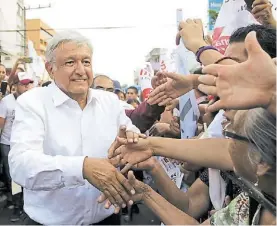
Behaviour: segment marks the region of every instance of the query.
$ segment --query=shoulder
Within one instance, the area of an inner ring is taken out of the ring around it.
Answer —
[[[43,103],[43,99],[48,96],[47,94],[49,93],[47,88],[37,87],[36,87],[24,93],[17,98],[17,102],[20,104],[21,103],[27,103],[33,105],[37,105],[39,103]]]
[[[114,94],[114,93],[101,90],[99,90],[91,89],[92,97],[96,99],[99,102],[105,104],[110,104],[108,103],[115,104],[119,104],[119,100],[117,96],[117,95]]]

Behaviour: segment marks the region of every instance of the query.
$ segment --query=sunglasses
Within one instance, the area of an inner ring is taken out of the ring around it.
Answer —
[[[227,127],[231,125],[231,122],[229,123],[224,127],[223,131],[223,135],[227,138],[229,138],[237,140],[246,142],[250,143],[254,143],[254,142],[250,140],[246,137],[239,135],[233,132],[227,130]]]

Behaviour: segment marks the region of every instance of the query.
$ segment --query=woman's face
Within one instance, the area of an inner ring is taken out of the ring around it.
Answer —
[[[257,166],[253,163],[250,160],[249,155],[249,151],[251,147],[251,146],[247,141],[243,141],[235,139],[232,139],[229,146],[229,150],[230,156],[233,162],[234,168],[234,172],[238,175],[254,183],[258,180],[256,174],[257,170]],[[244,119],[245,119],[247,115],[247,111],[237,111],[234,117],[234,119],[233,123],[231,123],[226,127],[226,131],[228,131],[241,136],[245,137],[245,134],[240,133],[241,129],[240,129],[242,125],[243,127]]]

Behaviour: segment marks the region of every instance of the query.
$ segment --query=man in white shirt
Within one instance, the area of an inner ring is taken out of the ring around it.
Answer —
[[[15,117],[15,113],[16,101],[17,97],[34,87],[33,86],[33,81],[32,76],[25,72],[20,72],[14,76],[14,80],[12,83],[15,89],[15,93],[10,94],[3,98],[0,102],[0,121],[1,135],[0,142],[1,158],[2,158],[5,175],[5,179],[8,186],[10,199],[12,194],[11,187],[11,179],[9,171],[8,156],[10,149],[10,140],[13,122]],[[12,207],[15,205],[14,213],[12,216],[11,221],[16,222],[19,218],[20,206],[18,206],[18,202],[14,202],[18,200],[11,200],[14,204],[8,206]]]
[[[126,179],[110,162],[107,158],[109,148],[114,141],[121,125],[126,126],[126,141],[131,142],[137,142],[139,131],[131,122],[120,105],[118,98],[112,93],[89,89],[92,84],[93,77],[92,66],[92,48],[88,39],[74,31],[65,31],[55,35],[48,45],[46,52],[46,67],[49,74],[54,81],[49,87],[36,88],[18,98],[11,139],[11,150],[9,156],[10,171],[13,180],[24,188],[24,209],[27,215],[25,224],[37,224],[56,225],[69,224],[73,225],[80,224],[120,224],[118,220],[113,219],[108,222],[104,220],[113,214],[114,209],[109,210],[97,201],[100,195],[100,191],[104,192],[112,203],[116,206],[115,211],[119,211],[119,206],[125,207],[127,203],[132,205],[131,195],[135,192]]]

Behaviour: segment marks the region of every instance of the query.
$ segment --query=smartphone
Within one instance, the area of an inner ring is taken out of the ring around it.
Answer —
[[[25,63],[33,63],[33,58],[31,57],[25,57],[21,59],[23,60],[22,61]]]
[[[1,92],[3,96],[6,94],[8,83],[7,81],[2,81],[1,84]]]
[[[248,10],[251,11],[252,9],[252,5],[255,0],[244,0],[246,4]]]

